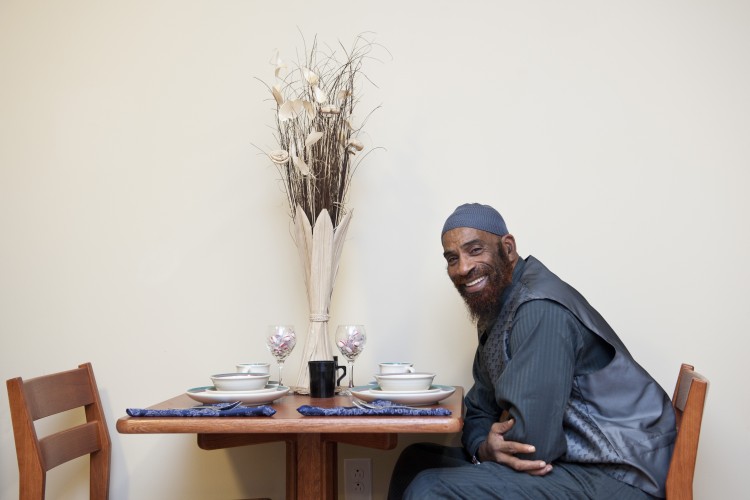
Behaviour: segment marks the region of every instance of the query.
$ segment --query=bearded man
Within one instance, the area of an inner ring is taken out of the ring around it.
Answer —
[[[448,274],[477,324],[478,343],[473,366],[474,384],[465,397],[466,412],[461,449],[426,443],[413,445],[404,450],[394,470],[389,493],[391,499],[463,498],[538,499],[643,499],[664,498],[666,477],[676,434],[674,414],[669,397],[641,366],[634,360],[614,331],[577,291],[558,278],[533,256],[522,259],[501,215],[488,205],[468,204],[459,206],[446,220],[441,235]]]

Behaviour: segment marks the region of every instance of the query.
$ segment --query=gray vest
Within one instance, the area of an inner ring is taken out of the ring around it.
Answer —
[[[664,497],[666,478],[676,435],[674,412],[669,397],[642,367],[632,357],[616,334],[603,318],[577,291],[561,280],[534,257],[529,256],[519,281],[513,284],[508,302],[503,308],[488,338],[482,353],[492,379],[496,380],[512,356],[509,348],[513,322],[518,307],[531,300],[548,299],[558,303],[570,311],[580,322],[615,348],[615,356],[606,367],[593,373],[575,376],[571,395],[564,413],[564,430],[567,442],[567,450],[561,461],[596,464],[604,468],[612,477],[637,487],[652,495]]]

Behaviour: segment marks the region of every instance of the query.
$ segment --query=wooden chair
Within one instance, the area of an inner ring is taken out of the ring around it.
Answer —
[[[20,500],[41,500],[45,497],[46,473],[53,468],[83,455],[90,455],[90,498],[100,500],[108,498],[111,454],[111,443],[91,363],[84,363],[76,369],[24,380],[17,378],[6,380],[19,469]],[[34,422],[42,418],[80,407],[85,407],[86,423],[81,424],[46,436],[40,439],[37,435]]]
[[[672,400],[675,411],[678,432],[667,478],[666,487],[667,499],[684,500],[693,500],[693,480],[705,399],[709,382],[706,378],[695,372],[692,365],[682,364]]]

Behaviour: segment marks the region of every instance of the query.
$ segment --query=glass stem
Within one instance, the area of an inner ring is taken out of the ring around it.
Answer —
[[[349,361],[349,388],[353,388],[354,386],[353,377],[354,367],[354,363],[353,361]]]
[[[279,376],[278,385],[281,386],[282,384],[282,380],[283,362],[279,362],[278,365],[279,372]]]

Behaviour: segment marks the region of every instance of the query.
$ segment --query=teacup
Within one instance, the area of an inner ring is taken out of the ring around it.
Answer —
[[[264,374],[270,374],[270,363],[253,362],[255,363],[242,363],[236,365],[236,369],[238,373]]]
[[[380,374],[389,374],[412,373],[416,371],[413,367],[413,363],[405,362],[384,362],[379,364]]]

